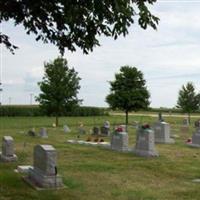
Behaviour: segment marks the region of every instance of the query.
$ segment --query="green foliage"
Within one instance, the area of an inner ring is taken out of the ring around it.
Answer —
[[[2,106],[1,104],[0,109],[0,115],[1,117],[6,116],[12,117],[25,116],[46,116],[46,115],[41,109],[39,106],[35,105],[28,106],[28,105],[10,106]],[[61,116],[101,116],[108,115],[108,113],[107,109],[95,107],[77,106],[79,107],[76,107],[69,112],[70,111],[63,112],[63,115]]]
[[[112,109],[120,109],[124,111],[137,111],[141,109],[146,109],[149,104],[149,93],[147,90],[146,85],[145,87],[146,82],[143,78],[143,75],[141,71],[137,70],[137,68],[128,66],[122,66],[119,73],[115,75],[115,80],[110,82],[111,88],[111,93],[106,97],[106,101],[108,102]]]
[[[98,39],[100,35],[104,35],[108,37],[114,37],[114,39],[121,35],[127,35],[129,26],[134,25],[136,18],[141,28],[145,29],[149,26],[156,30],[159,19],[153,15],[151,13],[148,8],[149,4],[153,4],[157,0],[117,0],[113,1],[109,0],[89,0],[85,1],[73,0],[64,1],[60,0],[54,1],[36,1],[0,0],[0,23],[6,21],[13,20],[14,25],[23,25],[27,34],[32,33],[36,35],[36,41],[40,40],[46,43],[51,43],[57,46],[62,54],[66,48],[72,51],[75,51],[77,47],[81,48],[85,54],[89,51],[93,51],[93,47],[100,45]],[[11,43],[8,36],[0,32],[0,43],[2,43],[13,52],[17,47]]]
[[[188,82],[185,87],[183,84],[181,91],[180,89],[177,103],[177,108],[183,109],[181,110],[184,112],[190,113],[199,110],[200,102],[200,94],[199,94],[195,92],[195,88],[193,84],[194,83]]]
[[[80,101],[77,96],[78,91],[80,88],[79,83],[80,77],[79,79],[78,74],[73,68],[69,69],[67,65],[67,60],[62,58],[58,58],[53,61],[54,62],[45,63],[45,74],[42,81],[39,84],[41,91],[42,92],[37,99],[37,100],[40,104],[42,110],[48,115],[60,116],[63,115],[68,109],[69,111],[73,108],[78,105]]]
[[[147,108],[149,104],[149,100],[150,95],[145,85],[147,83],[146,82],[143,78],[143,73],[140,71],[136,69],[138,68],[127,66],[122,66],[120,70],[120,73],[116,74],[115,75],[115,80],[110,82],[111,88],[111,92],[106,98],[106,100],[112,109],[119,109],[125,111],[126,115],[126,124],[128,124],[128,112],[132,111],[136,111]]]

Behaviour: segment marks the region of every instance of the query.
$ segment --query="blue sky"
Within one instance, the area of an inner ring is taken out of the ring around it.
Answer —
[[[151,107],[172,107],[176,105],[178,92],[182,85],[191,80],[195,85],[198,92],[200,89],[200,25],[199,21],[200,17],[200,1],[191,1],[159,0],[150,10],[161,19],[157,31],[151,29],[143,30],[136,24],[132,25],[129,30],[129,34],[126,38],[122,37],[115,41],[110,38],[100,37],[101,46],[96,48],[89,55],[85,55],[79,50],[73,53],[66,50],[65,57],[69,61],[69,66],[74,67],[82,79],[80,83],[81,87],[79,97],[84,100],[82,105],[99,106],[108,106],[105,102],[105,97],[109,92],[109,85],[108,81],[113,80],[115,73],[119,71],[120,66],[127,65],[135,66],[142,71],[147,82],[147,86],[151,94]],[[2,59],[1,61],[3,89],[2,100],[2,104],[9,104],[9,97],[11,104],[30,104],[30,94],[33,93],[36,97],[40,91],[36,83],[41,80],[43,75],[43,65],[45,61],[54,60],[59,54],[57,48],[52,45],[43,44],[42,42],[36,42],[33,35],[27,36],[21,26],[14,27],[12,23],[2,23],[2,28],[3,32],[8,34],[13,42],[20,47],[14,56],[7,50],[3,47],[1,54]]]

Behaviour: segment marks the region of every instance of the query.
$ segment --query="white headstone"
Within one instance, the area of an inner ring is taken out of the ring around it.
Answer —
[[[69,133],[71,131],[69,127],[66,125],[64,125],[63,128],[65,133]]]

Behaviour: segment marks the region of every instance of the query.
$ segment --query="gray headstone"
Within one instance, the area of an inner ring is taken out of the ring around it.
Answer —
[[[14,141],[12,137],[10,136],[4,136],[2,142],[2,147],[1,160],[6,162],[10,162],[15,161],[17,160],[17,156],[14,153]]]
[[[183,126],[189,126],[189,122],[188,118],[184,118],[183,121]]]
[[[39,187],[46,188],[53,188],[62,187],[63,185],[61,176],[57,174],[57,154],[55,148],[51,145],[36,145],[34,149],[34,155],[33,168],[34,169],[30,168],[29,173],[27,179],[30,182],[34,185]]]
[[[111,149],[118,151],[128,151],[128,133],[126,132],[114,132],[111,137]]]
[[[187,144],[194,147],[200,147],[200,129],[195,130],[197,131],[192,135],[192,143],[191,144]]]
[[[101,135],[109,136],[110,134],[110,128],[109,128],[102,126],[100,129]]]
[[[159,122],[163,122],[164,120],[162,116],[162,113],[160,111],[158,114],[158,120]]]
[[[146,157],[157,156],[159,155],[157,151],[155,149],[154,132],[154,131],[148,128],[144,128],[140,127],[137,130],[137,132],[136,145],[134,151],[137,155]]]
[[[44,138],[48,138],[48,134],[47,133],[46,128],[41,128],[39,133],[40,137]]]
[[[69,133],[71,131],[69,127],[66,125],[64,125],[63,128],[65,133]]]
[[[36,136],[35,128],[32,128],[32,129],[28,131],[28,135],[30,136],[34,136],[32,137]]]
[[[92,134],[95,135],[99,135],[99,128],[97,127],[93,127]]]
[[[170,138],[170,125],[168,123],[164,122],[158,122],[156,123],[155,123],[153,127],[154,131],[155,139],[155,143],[172,143],[176,142],[174,140]]]

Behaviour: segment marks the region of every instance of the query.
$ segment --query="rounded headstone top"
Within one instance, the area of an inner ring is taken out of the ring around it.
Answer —
[[[12,140],[14,139],[10,136],[4,136],[3,139],[6,140]]]

